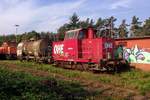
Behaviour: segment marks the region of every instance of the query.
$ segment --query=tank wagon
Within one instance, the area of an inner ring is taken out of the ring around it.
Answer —
[[[48,48],[48,41],[43,39],[39,39],[41,40],[32,40],[28,41],[20,42],[17,47],[17,55],[18,59],[23,60],[31,60],[31,59],[36,61],[39,62],[43,62],[47,61],[48,57],[48,50],[47,52]]]
[[[0,48],[0,58],[3,59],[15,59],[17,54],[16,51],[17,44],[14,42],[3,42],[3,43]]]
[[[56,64],[62,66],[69,65],[71,65],[66,67],[73,68],[77,68],[85,70],[104,71],[104,70],[111,71],[116,71],[121,67],[120,65],[126,64],[126,61],[121,58],[120,59],[116,59],[114,58],[115,46],[115,40],[111,38],[105,37],[97,37],[96,34],[95,30],[92,28],[89,28],[85,29],[79,29],[73,30],[66,32],[64,40],[65,41],[53,42],[52,48],[53,46],[52,55],[53,59]]]

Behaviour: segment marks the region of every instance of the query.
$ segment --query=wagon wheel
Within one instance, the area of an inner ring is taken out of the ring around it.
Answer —
[[[35,62],[38,63],[39,63],[39,60],[36,56],[35,58]]]
[[[21,56],[20,55],[19,59],[22,63],[23,60],[23,57]]]
[[[119,63],[119,67],[121,71],[131,70],[130,69],[130,67],[127,61],[125,60],[120,60]]]
[[[29,56],[26,56],[26,60],[29,61]]]
[[[11,54],[10,56],[9,54],[5,56],[7,60],[10,60],[11,58]]]

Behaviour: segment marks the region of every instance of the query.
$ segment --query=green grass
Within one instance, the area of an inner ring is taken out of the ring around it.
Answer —
[[[125,87],[133,88],[134,89],[138,89],[141,93],[142,94],[144,95],[145,93],[150,92],[150,72],[145,72],[137,70],[131,70],[133,71],[126,72],[116,76],[120,77],[120,82],[119,83]]]
[[[120,87],[126,88],[133,89],[137,90],[143,94],[143,95],[149,92],[150,92],[150,74],[149,72],[145,72],[137,70],[132,70],[127,72],[123,72],[119,74],[109,75],[111,74],[95,74],[88,72],[75,71],[63,69],[61,68],[53,67],[52,65],[44,64],[37,64],[32,62],[28,62],[12,61],[2,61],[5,62],[7,64],[14,64],[21,67],[32,67],[33,69],[46,71],[50,73],[52,73],[59,74],[68,78],[79,78],[87,80],[96,81],[103,83],[109,84]]]
[[[87,98],[89,98],[95,95],[97,93],[91,93],[87,91],[83,88],[78,83],[68,82],[60,80],[57,80],[53,78],[49,78],[37,77],[33,76],[30,74],[19,72],[11,72],[9,71],[5,68],[0,68],[0,100],[38,100],[74,100],[72,99],[84,100]]]

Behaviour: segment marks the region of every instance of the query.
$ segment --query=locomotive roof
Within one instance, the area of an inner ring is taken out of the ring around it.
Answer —
[[[146,36],[142,37],[137,37],[125,38],[118,38],[114,40],[119,40],[117,41],[122,40],[135,40],[146,39],[150,39],[150,36]]]
[[[78,28],[80,29],[77,29],[66,31],[66,33],[71,32],[79,31],[83,29],[82,28]]]

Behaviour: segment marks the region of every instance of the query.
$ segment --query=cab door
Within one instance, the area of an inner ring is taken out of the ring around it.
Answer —
[[[79,31],[77,38],[78,38],[78,58],[84,58],[84,56],[86,52],[85,49],[86,51],[85,47],[86,49],[86,43],[85,42],[87,38],[86,30],[83,30]]]

